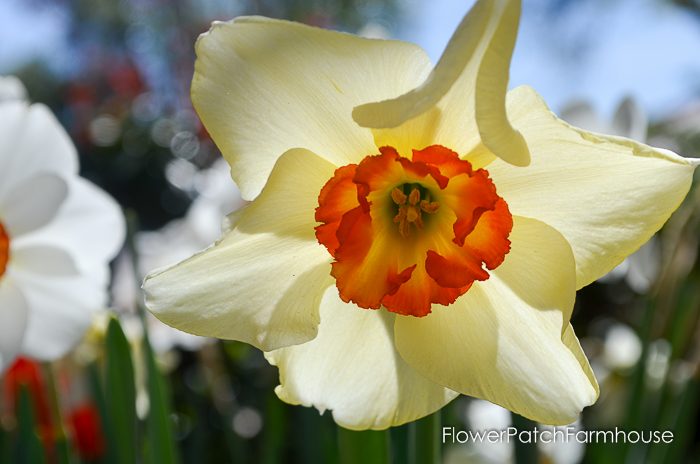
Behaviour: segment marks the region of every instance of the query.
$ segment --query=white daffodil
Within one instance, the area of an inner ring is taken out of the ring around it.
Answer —
[[[77,343],[90,323],[92,312],[101,308],[106,302],[110,260],[122,245],[125,231],[124,222],[118,205],[100,189],[78,176],[78,159],[74,146],[59,123],[44,105],[29,105],[23,98],[23,90],[17,80],[6,78],[0,82],[0,171],[0,370],[6,368],[15,356],[20,353],[42,360],[54,359],[62,355]]]
[[[480,0],[463,20],[434,69],[422,49],[403,42],[368,39],[255,16],[217,24],[198,40],[192,95],[195,108],[229,164],[244,198],[255,201],[229,218],[230,230],[211,247],[173,267],[153,273],[144,281],[148,306],[160,320],[188,332],[248,342],[260,348],[280,371],[279,397],[288,402],[330,409],[337,424],[354,429],[379,429],[411,421],[441,408],[460,393],[486,399],[539,422],[558,425],[573,422],[598,397],[598,385],[569,322],[576,290],[601,277],[649,239],[687,195],[696,162],[620,137],[596,135],[570,126],[552,114],[534,90],[523,86],[507,93],[508,71],[520,15],[520,1]]]

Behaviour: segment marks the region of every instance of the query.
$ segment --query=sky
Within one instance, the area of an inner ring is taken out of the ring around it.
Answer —
[[[652,117],[662,117],[678,111],[693,98],[700,97],[700,21],[679,9],[656,0],[582,0],[565,2],[568,6],[553,13],[543,6],[552,3],[544,0],[524,0],[522,21],[511,70],[511,87],[526,83],[533,86],[556,111],[573,99],[587,99],[603,114],[610,114],[622,97],[632,95]],[[63,69],[68,59],[67,16],[57,8],[31,9],[21,0],[2,0],[0,4],[0,73],[13,68],[32,57],[44,57],[56,71]],[[399,38],[420,44],[436,62],[450,36],[474,0],[403,0],[406,6],[405,14],[397,32]]]
[[[40,58],[50,63],[52,69],[61,69],[65,66],[62,62],[68,53],[68,18],[64,10],[57,6],[47,6],[40,8],[34,8],[27,2],[20,0],[0,0],[0,73],[13,69],[35,58]]]
[[[679,8],[651,0],[582,0],[569,2],[569,7],[561,9],[554,15],[548,15],[541,0],[524,0],[521,24],[511,69],[510,87],[527,84],[535,88],[554,110],[558,110],[573,99],[586,99],[602,114],[611,114],[619,101],[627,95],[633,96],[652,117],[662,117],[679,110],[692,98],[700,98],[700,22]],[[464,13],[475,1],[437,0],[430,1],[408,0],[410,8],[407,20],[399,32],[399,38],[419,44],[427,51],[433,60],[437,60]]]

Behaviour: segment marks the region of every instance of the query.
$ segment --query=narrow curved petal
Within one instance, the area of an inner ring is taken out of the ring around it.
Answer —
[[[167,324],[192,334],[244,341],[264,350],[270,350],[309,340],[315,336],[319,320],[318,307],[323,291],[332,283],[330,276],[330,257],[326,249],[316,241],[314,234],[314,210],[321,187],[333,174],[334,166],[309,151],[298,149],[285,153],[278,161],[263,192],[254,202],[243,209],[234,229],[230,231],[215,245],[173,267],[152,273],[145,279],[146,304],[156,317]]]
[[[65,251],[73,258],[80,273],[89,274],[99,272],[104,274],[103,285],[107,282],[106,264],[118,253],[123,244],[126,232],[125,220],[120,207],[110,196],[87,180],[75,176],[68,181],[67,197],[61,205],[52,221],[44,227],[17,239],[15,246],[52,246]]]
[[[2,373],[12,362],[16,355],[20,352],[26,325],[28,309],[26,300],[23,294],[17,285],[7,276],[3,276],[0,280],[0,373]]]
[[[386,311],[366,310],[341,301],[335,288],[328,288],[321,303],[321,321],[317,338],[306,343],[267,353],[266,358],[280,369],[280,384],[275,391],[281,399],[289,403],[316,407],[320,411],[331,410],[335,421],[341,426],[351,429],[382,429],[412,421],[432,413],[452,400],[458,394],[424,378],[401,359],[394,346],[393,327],[396,316]]]
[[[513,214],[536,218],[557,229],[569,241],[574,253],[577,271],[577,288],[581,288],[607,273],[648,240],[664,223],[685,197],[690,187],[696,160],[687,160],[665,150],[656,149],[624,138],[592,134],[570,126],[553,115],[538,95],[529,87],[520,87],[509,93],[508,110],[510,118],[526,139],[532,154],[532,164],[525,169],[514,168],[499,160],[492,162],[487,168],[501,196],[505,199]]]
[[[0,197],[0,218],[7,230],[10,237],[17,237],[29,233],[46,225],[55,218],[60,206],[68,195],[68,188],[65,180],[53,173],[42,173],[28,179]]]
[[[551,424],[564,424],[573,422],[584,407],[593,403],[597,397],[597,386],[589,375],[586,360],[570,339],[573,333],[567,335],[568,320],[575,297],[575,278],[572,252],[565,239],[554,229],[536,220],[514,217],[514,227],[511,235],[512,247],[503,264],[485,282],[476,282],[469,291],[449,307],[436,309],[425,318],[397,318],[395,328],[397,348],[407,363],[431,380],[462,393],[488,400],[536,421]]]
[[[480,142],[492,152],[506,161],[518,166],[526,166],[529,162],[528,148],[522,137],[509,123],[505,108],[505,100],[509,76],[510,60],[517,35],[520,12],[520,0],[480,0],[465,17],[451,39],[442,57],[426,81],[418,87],[395,99],[361,105],[354,109],[353,117],[360,126],[381,129],[399,127],[410,120],[420,116],[427,128],[432,123],[438,125],[434,130],[432,143],[443,145],[464,154],[478,146]],[[377,132],[386,139],[387,133]]]
[[[3,176],[3,181],[0,185],[0,199],[18,185],[40,173],[47,172],[58,174],[77,174],[78,170],[77,154],[67,134],[48,108],[40,104],[29,105],[21,101],[11,101],[0,104],[0,172]]]
[[[393,41],[366,39],[289,22],[257,17],[242,17],[228,23],[215,23],[209,32],[201,36],[197,43],[197,58],[192,86],[193,103],[205,126],[231,166],[234,177],[245,199],[253,199],[261,190],[278,157],[290,148],[305,147],[339,166],[358,160],[376,151],[371,132],[356,125],[350,117],[353,107],[362,103],[394,97],[415,87],[428,75],[430,64],[424,52],[414,45]]]
[[[29,309],[26,330],[22,343],[22,353],[41,360],[50,360],[59,358],[71,349],[82,338],[92,319],[91,314],[106,305],[106,293],[100,285],[96,285],[92,276],[58,277],[49,277],[31,272],[13,269],[12,277],[25,296]]]

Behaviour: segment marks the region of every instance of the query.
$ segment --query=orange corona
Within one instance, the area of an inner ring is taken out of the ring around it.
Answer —
[[[488,279],[489,272],[501,264],[510,249],[509,235],[512,228],[512,217],[504,200],[498,195],[486,169],[474,170],[469,162],[444,146],[435,145],[419,150],[413,150],[412,159],[400,156],[393,147],[379,148],[380,154],[366,157],[358,164],[351,164],[339,168],[321,190],[315,218],[321,224],[316,227],[316,236],[334,258],[331,274],[335,279],[341,299],[367,309],[377,309],[383,306],[389,311],[405,315],[424,316],[430,313],[432,303],[449,305],[468,290],[474,281]]]
[[[4,276],[9,258],[9,237],[6,232],[1,222],[0,225],[0,277]]]

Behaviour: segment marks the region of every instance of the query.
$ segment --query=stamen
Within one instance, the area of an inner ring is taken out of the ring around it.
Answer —
[[[420,200],[420,192],[418,188],[414,187],[411,192],[409,196],[409,203],[414,206],[418,204]]]
[[[391,193],[392,199],[397,205],[402,205],[406,203],[407,198],[403,191],[398,188],[394,188]]]
[[[438,209],[440,205],[438,202],[431,202],[429,199],[429,192],[425,192],[425,199],[421,199],[421,189],[415,186],[413,186],[408,196],[404,193],[403,188],[395,187],[391,192],[392,201],[398,206],[398,213],[393,217],[393,222],[399,224],[399,232],[401,236],[406,238],[410,235],[412,223],[418,230],[423,229],[424,223],[422,216],[422,212],[429,214],[434,214]]]
[[[420,207],[422,211],[428,213],[428,214],[432,214],[434,213],[439,209],[440,205],[438,202],[430,202],[427,200],[422,200],[420,204]]]

